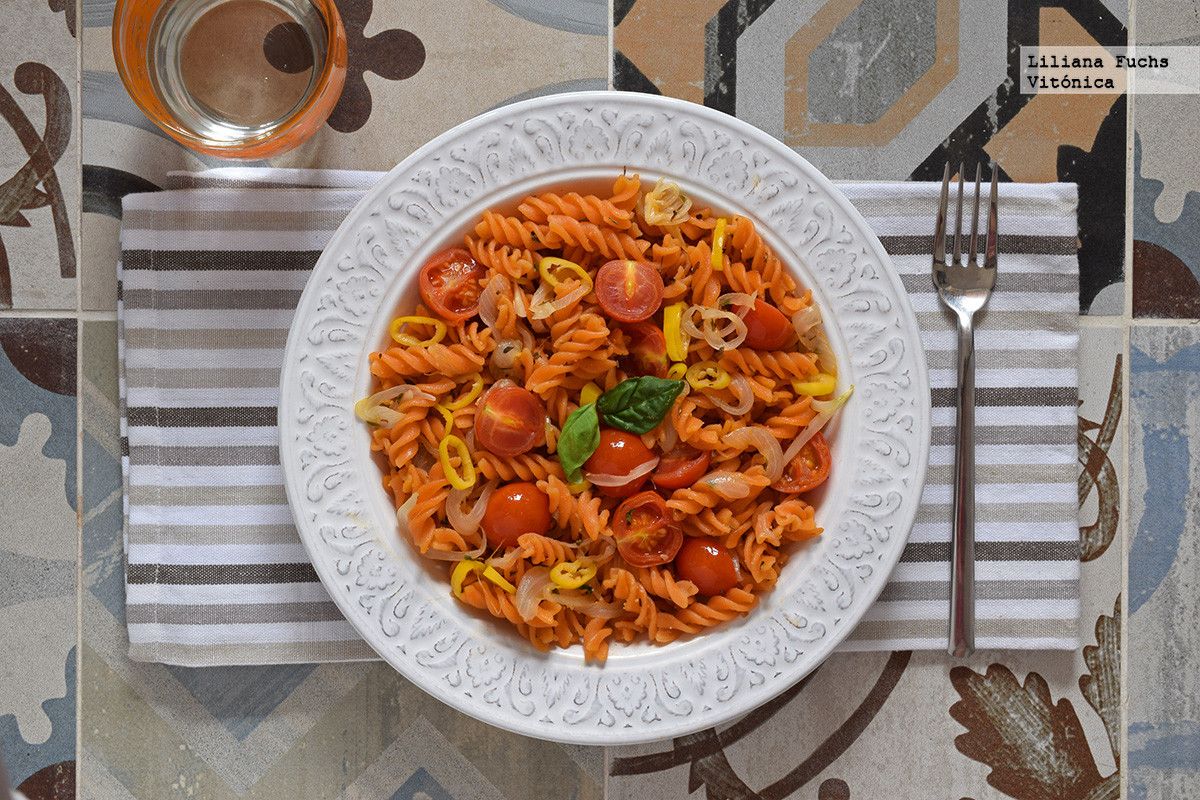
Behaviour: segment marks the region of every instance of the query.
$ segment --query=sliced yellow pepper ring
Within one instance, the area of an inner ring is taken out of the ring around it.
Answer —
[[[454,428],[454,421],[453,412],[445,406],[441,404],[438,404],[433,407],[442,415],[446,428],[446,432],[448,433]]]
[[[464,559],[457,564],[451,574],[450,584],[455,597],[461,597],[463,590],[463,584],[467,576],[473,572],[478,572],[483,570],[486,565],[482,562],[471,559]]]
[[[729,386],[731,382],[731,377],[729,373],[713,361],[703,361],[689,367],[686,373],[686,380],[693,389],[723,389]]]
[[[835,376],[824,373],[819,373],[807,380],[792,380],[792,386],[797,395],[817,397],[831,394],[836,390],[837,380]]]
[[[684,378],[688,369],[687,365],[683,363],[674,363],[669,369],[667,375],[668,378],[674,380],[680,380]]]
[[[551,580],[556,586],[566,589],[577,589],[584,585],[596,575],[597,569],[594,563],[586,559],[557,563],[551,570],[549,576]]]
[[[424,316],[401,316],[392,321],[389,331],[392,339],[401,345],[427,347],[439,342],[447,335],[447,326],[444,321]],[[429,326],[434,329],[433,333],[428,339],[420,339],[411,334],[402,331],[408,325],[420,325]]]
[[[546,256],[539,260],[539,272],[543,281],[552,287],[556,287],[563,278],[572,274],[591,290],[593,284],[593,280],[583,267],[576,263],[563,258]]]
[[[682,317],[687,304],[682,301],[668,306],[664,310],[664,335],[666,342],[666,352],[670,360],[678,362],[686,360],[688,349],[688,338],[682,327]]]
[[[508,593],[513,594],[516,592],[516,587],[502,576],[493,566],[488,565],[483,568],[482,576]]]
[[[452,411],[463,409],[472,402],[481,394],[483,387],[483,379],[481,374],[477,373],[473,377],[473,383],[471,389],[463,396],[451,402],[444,403],[444,407]]]
[[[476,482],[476,471],[468,447],[462,439],[452,434],[448,434],[441,441],[438,446],[440,461],[448,481],[455,489],[466,490],[474,486]],[[451,447],[453,447],[461,462],[462,474],[451,465]]]
[[[714,230],[711,251],[711,264],[714,271],[723,271],[724,257],[724,248],[726,232],[726,219],[722,217],[717,220]]]
[[[593,382],[589,382],[582,387],[580,394],[580,405],[583,406],[594,402],[598,399],[602,392],[599,386]]]
[[[590,488],[591,484],[586,478],[581,478],[581,480],[575,483],[566,484],[569,491],[572,495],[577,495]]]

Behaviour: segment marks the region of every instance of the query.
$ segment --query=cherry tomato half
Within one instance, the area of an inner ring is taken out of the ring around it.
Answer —
[[[785,468],[782,477],[774,484],[774,488],[784,493],[793,494],[810,491],[818,486],[829,477],[831,466],[831,453],[822,432],[818,432],[809,443],[808,442]]]
[[[494,547],[517,545],[518,536],[528,532],[544,534],[550,530],[552,522],[548,497],[531,482],[515,482],[497,488],[489,498],[481,524],[488,543]]]
[[[736,586],[739,581],[738,565],[731,551],[717,543],[703,538],[687,537],[675,558],[674,565],[677,576],[695,584],[701,594],[709,596],[723,594]]]
[[[653,483],[659,488],[673,490],[692,486],[708,469],[710,462],[710,455],[708,451],[697,450],[681,443],[663,456],[652,478]]]
[[[666,350],[666,341],[663,331],[651,322],[643,322],[623,326],[629,338],[629,356],[621,360],[625,372],[631,375],[651,375],[662,378],[666,376],[669,366]]]
[[[480,281],[486,274],[486,269],[475,260],[467,250],[460,248],[451,248],[436,255],[422,267],[419,278],[419,291],[422,301],[433,313],[453,323],[461,322],[477,314],[481,290]]]
[[[787,317],[774,306],[761,299],[757,299],[753,308],[748,311],[744,318],[747,328],[747,333],[743,346],[758,350],[777,350],[784,346],[790,337],[793,328]]]
[[[610,428],[601,428],[598,447],[584,464],[584,471],[616,476],[624,475],[651,460],[655,456],[636,434]],[[649,477],[648,474],[619,486],[595,486],[599,492],[610,497],[629,497],[637,492]]]
[[[543,402],[531,392],[508,381],[499,381],[477,400],[474,426],[476,441],[480,446],[499,456],[510,457],[526,452],[544,442],[546,411]]]
[[[665,500],[654,491],[646,491],[629,498],[620,504],[614,516],[613,526],[619,553],[628,564],[638,567],[648,567],[666,563],[675,557],[683,542],[682,532],[673,524]]]
[[[614,260],[606,263],[597,272],[594,283],[594,290],[598,301],[604,312],[613,319],[628,323],[645,321],[658,310],[662,302],[664,291],[664,284],[661,276],[652,264],[627,260]]]

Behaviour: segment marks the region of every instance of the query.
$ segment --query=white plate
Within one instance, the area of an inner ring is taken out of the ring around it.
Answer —
[[[750,711],[808,674],[849,633],[881,591],[905,544],[923,486],[929,441],[929,387],[912,306],[879,241],[841,193],[805,159],[752,126],[701,106],[645,94],[591,92],[543,97],[502,107],[445,132],[398,165],[359,203],[331,239],[307,284],[291,329],[283,368],[280,415],[281,459],[297,528],[330,595],[367,642],[405,677],[460,712],[529,736],[590,745],[626,744],[683,735]],[[858,386],[833,435],[834,471],[817,507],[824,535],[792,556],[776,586],[747,618],[666,646],[613,644],[605,666],[585,664],[579,647],[543,655],[499,622],[477,615],[451,597],[441,566],[421,558],[397,536],[394,511],[369,450],[368,431],[354,419],[353,402],[371,392],[367,353],[380,347],[396,309],[412,307],[419,264],[460,236],[485,210],[549,188],[606,185],[623,169],[640,172],[644,184],[664,175],[676,181],[701,204],[750,217],[822,308],[845,381]]]

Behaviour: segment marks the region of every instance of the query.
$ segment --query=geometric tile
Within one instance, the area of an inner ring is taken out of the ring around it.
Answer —
[[[887,6],[882,0],[866,0],[841,21],[828,37],[816,46],[808,63],[808,118],[813,122],[866,124],[877,121],[913,86],[919,77],[934,65],[934,45],[936,41],[936,1],[932,0],[906,4],[904,14],[895,14],[886,26],[876,25],[877,21],[886,16]]]
[[[997,162],[1002,180],[1071,182],[1079,185],[1080,313],[1123,314],[1126,145],[1126,98],[1112,95],[1022,95],[1016,88],[1020,45],[1062,46],[1075,44],[1126,45],[1125,21],[1099,0],[1040,0],[1024,3],[970,3],[909,0],[899,5],[865,0],[623,0],[613,5],[613,88],[681,97],[737,116],[790,145],[830,178],[852,180],[939,180],[945,164]]]
[[[455,800],[424,768],[418,768],[409,779],[405,781],[389,800]]]
[[[223,725],[239,740],[243,740],[312,673],[316,666],[311,664],[273,666],[246,666],[191,668],[168,666],[170,673],[206,708],[216,721]]]

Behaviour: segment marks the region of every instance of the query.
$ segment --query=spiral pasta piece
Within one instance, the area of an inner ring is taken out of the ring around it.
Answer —
[[[584,221],[561,215],[551,215],[547,221],[548,238],[567,246],[579,246],[589,253],[600,253],[603,257],[642,260],[649,245],[647,241],[635,239],[627,233],[615,231]]]
[[[680,608],[686,608],[692,601],[698,590],[695,584],[690,581],[677,579],[669,569],[657,567],[635,569],[635,575],[650,594],[668,600]]]
[[[485,450],[480,450],[475,454],[477,471],[486,479],[507,482],[517,480],[535,482],[553,476],[561,479],[563,475],[561,464],[556,459],[552,460],[541,455],[528,453],[508,458],[498,456]]]
[[[518,212],[528,221],[539,224],[546,223],[551,215],[562,215],[587,221],[599,226],[603,226],[617,230],[626,230],[632,225],[632,215],[630,210],[617,206],[612,200],[600,198],[594,195],[581,195],[575,192],[563,194],[549,192],[528,197],[518,207]]]
[[[522,534],[518,538],[518,544],[521,553],[521,557],[536,565],[553,565],[561,562],[575,560],[577,550],[568,543],[543,535],[531,532]]]
[[[788,381],[814,375],[818,372],[815,360],[805,353],[782,351],[757,351],[744,348],[740,348],[723,353],[718,362],[726,371],[747,375],[765,375]]]
[[[633,620],[619,619],[614,621],[613,625],[617,635],[629,642],[640,632],[646,632],[653,641],[658,630],[659,610],[644,585],[630,571],[617,567],[609,570],[603,582],[603,588],[612,592],[614,599],[619,602],[624,610],[634,615]]]
[[[607,347],[610,334],[606,322],[598,314],[587,312],[558,322],[551,326],[550,335],[553,342],[552,352],[548,358],[536,364],[527,379],[526,388],[544,398],[550,396],[554,390],[566,384],[580,386],[613,368],[616,362],[607,357]]]
[[[781,409],[766,422],[766,426],[776,438],[783,442],[789,442],[813,420],[817,413],[811,407],[812,397],[802,396]]]
[[[735,217],[727,230],[727,243],[741,255],[742,260],[749,262],[751,268],[761,276],[761,280],[768,288],[772,300],[778,304],[796,290],[795,282],[787,272],[782,262],[763,241],[752,221],[745,217]]]
[[[756,595],[740,587],[736,587],[721,595],[712,597],[706,602],[694,602],[687,608],[663,616],[662,626],[669,631],[692,634],[745,614],[753,608],[757,601]]]
[[[431,469],[425,482],[417,489],[415,501],[408,514],[408,525],[413,542],[421,553],[427,552],[432,545],[439,518],[444,515],[445,505],[450,489],[449,481],[445,477],[441,464],[435,464]]]
[[[591,617],[584,627],[582,637],[585,659],[602,662],[606,660],[608,652],[608,639],[613,635],[613,629],[607,620],[597,617]]]
[[[786,541],[802,541],[819,536],[823,530],[815,525],[815,508],[797,498],[779,503],[776,507],[760,515],[755,522],[754,537],[756,541],[768,543],[777,546]]]
[[[640,195],[640,189],[641,185],[640,176],[636,174],[630,175],[624,173],[618,176],[614,183],[610,200],[617,208],[631,212],[637,205]]]
[[[551,475],[537,482],[538,488],[548,496],[550,511],[560,528],[569,532],[574,539],[586,538],[595,541],[607,528],[610,511],[602,509],[600,497],[593,497],[588,489],[575,496],[560,476]]]
[[[372,374],[384,380],[396,380],[404,378],[437,375],[456,377],[480,371],[486,359],[467,345],[461,344],[444,345],[439,343],[426,347],[389,347],[386,351],[370,354],[370,366]]]
[[[540,233],[543,229],[534,223],[487,210],[475,228],[475,235],[481,240],[493,242],[513,248],[534,251],[545,249],[547,245],[541,240]]]
[[[729,500],[702,479],[691,486],[675,490],[667,501],[667,505],[677,519],[697,514],[706,509],[711,509]],[[746,485],[749,494],[744,497],[754,497],[769,485],[769,481],[761,467],[755,466],[744,470],[740,475],[740,481]]]
[[[465,242],[468,250],[477,261],[493,271],[515,280],[525,280],[533,277],[537,271],[535,255],[531,250],[496,241],[467,236]]]
[[[371,432],[372,450],[384,452],[389,463],[398,468],[408,464],[416,454],[419,447],[418,440],[422,432],[422,425],[436,400],[427,399],[411,393],[400,400],[396,407],[401,416],[400,420],[389,428],[376,428]]]

